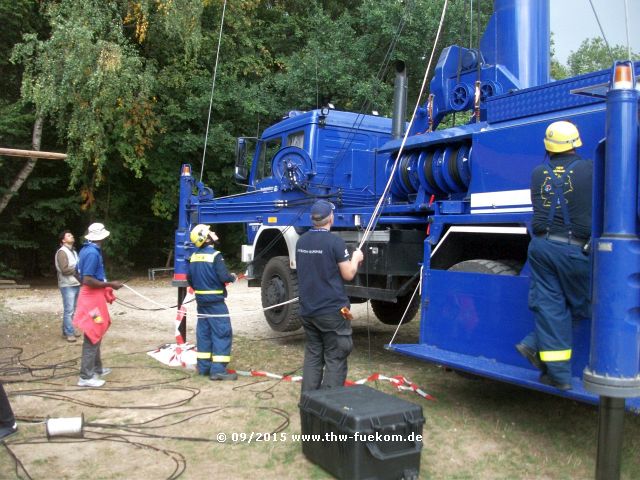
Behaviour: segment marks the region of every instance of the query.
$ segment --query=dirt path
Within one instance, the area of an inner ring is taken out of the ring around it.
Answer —
[[[171,286],[167,280],[150,281],[141,279],[134,279],[127,283],[133,290],[154,302],[142,298],[126,288],[119,289],[117,297],[128,303],[149,310],[137,310],[116,302],[110,307],[114,328],[109,334],[124,337],[138,337],[144,330],[144,336],[150,343],[148,347],[152,348],[158,343],[174,342],[176,307],[161,311],[153,311],[161,305],[175,307],[177,300],[177,289]],[[234,334],[251,339],[258,339],[266,337],[290,336],[291,333],[280,334],[271,330],[264,318],[261,302],[259,288],[249,288],[246,281],[241,280],[228,287],[229,295],[227,302],[231,315]],[[58,318],[62,313],[62,305],[59,290],[54,286],[22,290],[8,290],[0,291],[0,297],[7,308],[16,313],[27,315],[54,315]],[[375,322],[377,329],[393,332],[393,328],[386,326],[377,322],[365,304],[353,305],[355,317],[354,327],[366,325],[368,312],[369,322]],[[188,327],[188,341],[195,342],[195,322],[196,306],[194,301],[187,305]]]

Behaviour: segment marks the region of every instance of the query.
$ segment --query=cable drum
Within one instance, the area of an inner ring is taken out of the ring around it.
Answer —
[[[391,192],[396,199],[401,200],[407,200],[409,195],[416,193],[419,187],[419,182],[416,177],[415,167],[417,155],[418,154],[411,152],[402,155],[398,163],[398,166],[393,176],[390,188]],[[395,157],[390,157],[386,165],[386,170],[387,176],[391,174],[395,161]]]
[[[465,192],[469,185],[471,177],[470,168],[470,146],[466,144],[460,144],[449,147],[422,151],[417,160],[417,169],[420,185],[428,194],[439,196],[449,194]]]
[[[440,195],[443,193],[436,183],[433,173],[433,160],[435,152],[424,150],[419,154],[417,165],[419,178],[421,187],[429,194],[434,195]]]
[[[54,437],[63,437],[82,438],[84,433],[84,418],[83,414],[79,417],[59,418],[47,418],[45,423],[47,438],[50,439]]]

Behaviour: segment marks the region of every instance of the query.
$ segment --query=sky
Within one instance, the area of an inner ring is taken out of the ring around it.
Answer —
[[[561,63],[566,65],[567,58],[572,51],[576,51],[583,40],[587,38],[600,37],[600,31],[589,0],[551,0],[551,30],[553,34],[555,52],[555,56]],[[627,45],[625,23],[625,0],[591,0],[598,16],[606,37],[610,45]],[[640,53],[640,0],[626,0],[629,14],[629,38],[633,52]]]

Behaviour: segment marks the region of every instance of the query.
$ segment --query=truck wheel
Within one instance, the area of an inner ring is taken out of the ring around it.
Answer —
[[[397,303],[388,302],[377,300],[371,300],[371,306],[376,317],[383,323],[389,325],[398,325],[406,309],[413,292],[397,298]],[[403,324],[409,323],[414,318],[418,311],[420,306],[419,295],[416,294],[411,304],[403,321]]]
[[[450,271],[476,273],[481,273],[499,275],[518,275],[521,268],[518,263],[510,260],[499,261],[482,259],[473,259],[461,262],[454,265],[448,269]]]
[[[261,298],[263,308],[282,303],[294,298],[298,297],[298,282],[296,272],[290,269],[289,264],[289,257],[285,256],[278,256],[270,259],[265,268],[262,276],[261,285]],[[299,317],[299,302],[293,302],[264,312],[267,321],[272,329],[279,332],[287,332],[297,330],[302,326]]]

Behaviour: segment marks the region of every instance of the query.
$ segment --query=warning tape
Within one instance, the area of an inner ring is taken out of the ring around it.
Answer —
[[[418,395],[426,399],[435,401],[434,397],[427,393],[416,384],[412,382],[405,377],[400,375],[390,377],[382,375],[379,373],[375,373],[367,377],[356,381],[348,380],[345,381],[345,386],[361,385],[368,382],[377,381],[388,381],[399,390],[404,391],[412,391]],[[231,373],[235,373],[240,376],[251,377],[264,377],[289,382],[298,382],[302,381],[302,376],[281,375],[268,372],[254,370],[246,371],[227,369]]]
[[[428,400],[436,400],[433,396],[427,393],[416,384],[412,382],[405,377],[400,375],[389,377],[376,373],[375,373],[366,378],[356,381],[351,381],[347,380],[344,384],[348,386],[350,385],[363,384],[372,381],[388,381],[399,390],[406,391],[412,391],[424,398]]]

